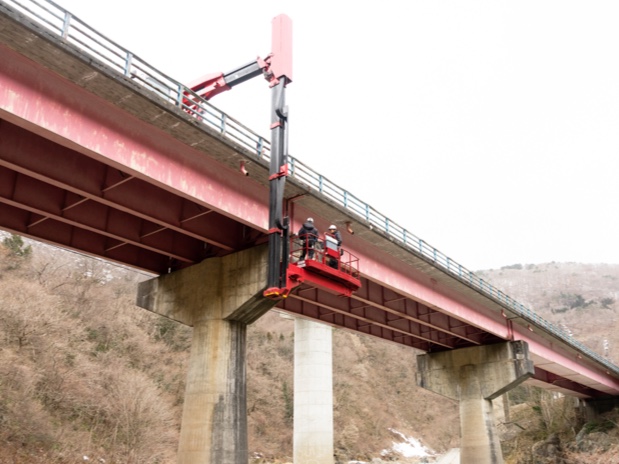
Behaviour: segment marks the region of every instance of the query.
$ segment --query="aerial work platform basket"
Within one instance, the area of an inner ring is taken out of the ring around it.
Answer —
[[[348,251],[338,246],[336,238],[326,233],[322,238],[316,238],[316,242],[295,238],[291,239],[290,248],[290,259],[287,274],[290,283],[294,286],[304,283],[321,288],[335,294],[349,296],[361,287],[359,268],[359,259]]]

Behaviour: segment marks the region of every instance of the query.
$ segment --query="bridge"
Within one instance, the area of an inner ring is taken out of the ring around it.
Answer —
[[[163,308],[157,298],[175,275],[219,280],[221,269],[234,270],[236,276],[257,280],[259,291],[269,231],[269,141],[193,93],[189,88],[161,72],[49,1],[0,0],[0,229],[161,275],[144,291],[141,305],[196,328],[196,319],[185,310]],[[493,346],[512,346],[513,362],[530,361],[534,368],[523,364],[523,377],[509,382],[509,386],[524,380],[530,384],[587,400],[619,396],[619,368],[379,212],[353,194],[341,188],[297,158],[289,157],[284,204],[295,231],[307,216],[313,216],[321,229],[334,222],[344,232],[345,248],[359,257],[362,288],[346,298],[305,282],[282,301],[262,301],[254,289],[250,293],[251,309],[242,302],[225,317],[247,325],[273,306],[293,315],[379,338],[426,352],[423,365],[430,366],[435,357]],[[189,94],[198,104],[188,107],[183,100]],[[246,267],[259,277],[246,276]],[[432,380],[421,383],[431,389]]]

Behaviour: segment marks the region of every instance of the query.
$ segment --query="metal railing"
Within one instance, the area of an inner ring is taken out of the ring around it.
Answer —
[[[203,123],[243,147],[264,163],[268,163],[270,156],[270,142],[212,105],[182,84],[154,68],[129,51],[118,45],[86,24],[51,0],[0,0],[0,6],[7,5],[57,36],[62,40],[73,45],[114,70],[131,79],[169,103],[176,106]],[[568,345],[601,364],[609,371],[619,376],[619,367],[571,337],[568,333],[554,326],[524,306],[466,268],[388,218],[349,192],[343,189],[296,158],[288,157],[289,174],[297,182],[316,194],[321,195],[340,206],[359,220],[403,247],[499,303],[523,319],[564,341]]]

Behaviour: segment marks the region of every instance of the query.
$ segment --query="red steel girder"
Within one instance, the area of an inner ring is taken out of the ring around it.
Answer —
[[[161,274],[166,273],[175,263],[170,258],[158,253],[131,245],[124,245],[122,249],[112,247],[118,242],[94,232],[50,219],[40,222],[41,216],[0,202],[0,227],[11,232],[29,237],[58,246],[64,247],[81,252],[108,259],[115,262]]]
[[[409,325],[409,327],[414,326],[422,328],[419,333],[429,340],[441,345],[453,347],[456,343],[447,343],[447,339],[462,339],[472,345],[478,345],[479,341],[454,332],[440,325],[430,323],[411,315],[406,312],[391,308],[378,302],[371,301],[360,297],[356,295],[352,295],[351,300],[362,304],[352,309],[357,310],[361,308],[374,308],[387,316],[388,314],[392,315],[394,324],[398,322]],[[404,308],[414,306],[416,302],[411,301]]]
[[[443,349],[454,348],[459,341],[455,336],[425,327],[413,321],[397,316],[395,317],[383,307],[374,304],[354,307],[350,304],[355,302],[355,295],[349,298],[343,297],[304,285],[294,290],[286,300],[280,303],[279,307],[292,312],[321,320],[328,323],[332,323],[336,314],[345,317],[345,322],[341,324],[347,328],[370,334],[394,341],[398,338],[404,340],[399,342],[422,349],[428,350],[430,346],[439,346]],[[416,341],[408,341],[409,337]]]
[[[42,216],[27,226],[31,227],[48,219],[52,219],[77,227],[83,228],[126,244],[130,244],[157,252],[186,263],[199,262],[204,256],[204,243],[191,237],[177,233],[136,216],[117,210],[38,180],[10,170],[0,166],[0,201]],[[31,192],[38,192],[34,196]]]
[[[548,384],[554,385],[560,388],[580,393],[585,396],[597,397],[600,398],[609,396],[591,388],[568,379],[535,366],[535,372],[532,378]]]
[[[0,121],[0,165],[80,196],[131,214],[223,249],[228,252],[239,248],[243,239],[243,231],[245,226],[231,219],[172,193],[156,187],[111,167],[28,132],[5,121]]]
[[[288,312],[296,314],[349,330],[377,337],[422,350],[426,350],[429,345],[407,334],[401,333],[388,327],[381,326],[370,320],[348,314],[338,309],[334,310],[330,307],[321,303],[316,302],[312,297],[302,297],[290,295],[287,299],[279,303],[278,307]],[[320,293],[321,291],[317,289],[313,289]]]
[[[485,332],[467,323],[430,308],[421,303],[375,283],[368,279],[364,279],[362,288],[352,298],[363,305],[372,305],[392,314],[418,323],[424,326],[462,340],[466,342],[465,344],[478,345],[482,343],[482,337]]]
[[[278,305],[282,309],[331,324],[342,326],[355,331],[376,336],[427,351],[439,351],[500,341],[497,337],[479,328],[427,307],[421,303],[366,279],[362,279],[364,286],[350,297],[342,297],[313,287],[307,282],[294,290],[287,299]]]

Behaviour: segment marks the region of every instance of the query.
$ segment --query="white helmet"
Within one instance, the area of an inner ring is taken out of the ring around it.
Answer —
[[[336,226],[332,224],[332,225],[329,226],[329,230],[335,229],[336,231],[337,227]]]
[[[306,221],[307,222],[313,223],[314,221],[315,220],[311,217],[308,217]]]

